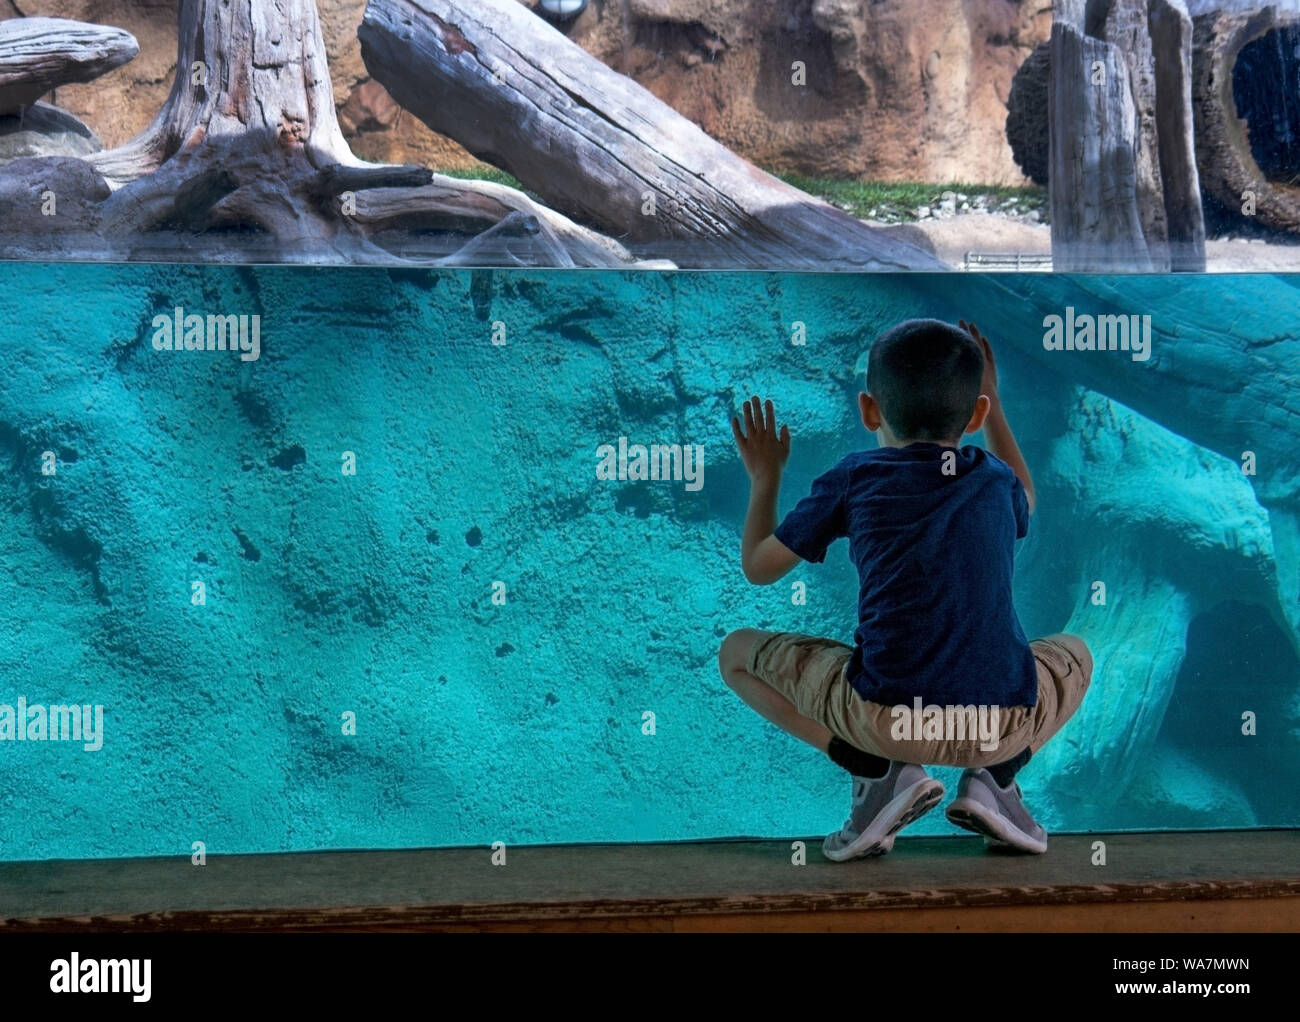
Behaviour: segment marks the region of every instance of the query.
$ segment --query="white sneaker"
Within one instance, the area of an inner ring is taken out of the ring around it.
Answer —
[[[878,780],[853,776],[852,814],[841,830],[827,836],[823,844],[823,855],[834,862],[884,854],[892,850],[897,832],[926,813],[941,801],[945,790],[941,782],[931,777],[922,766],[891,761],[888,773]]]
[[[984,835],[989,847],[1008,846],[1039,855],[1047,850],[1047,833],[1032,817],[1024,804],[1021,790],[1014,780],[1009,788],[1000,788],[986,769],[964,770],[959,782],[958,796],[946,811],[947,818],[959,827]]]

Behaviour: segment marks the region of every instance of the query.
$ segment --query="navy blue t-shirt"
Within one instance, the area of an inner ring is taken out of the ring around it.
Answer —
[[[851,454],[814,481],[811,492],[781,522],[774,535],[803,560],[821,563],[831,542],[845,536],[860,579],[859,622],[846,677],[862,697],[877,703],[910,705],[915,696],[940,705],[1032,706],[1037,698],[1037,669],[1012,601],[1013,544],[1028,533],[1029,511],[1024,486],[1005,462],[980,447],[949,448],[933,443],[915,443],[902,448],[885,447]],[[943,453],[954,454],[945,475]]]

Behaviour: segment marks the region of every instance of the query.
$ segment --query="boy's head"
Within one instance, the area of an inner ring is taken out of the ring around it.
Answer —
[[[975,432],[982,424],[987,402],[980,403],[984,356],[978,344],[967,332],[951,324],[933,319],[912,319],[894,326],[876,340],[870,351],[867,372],[867,392],[860,400],[864,424],[873,432],[884,427],[888,439],[907,442],[922,441],[957,443],[964,432]]]

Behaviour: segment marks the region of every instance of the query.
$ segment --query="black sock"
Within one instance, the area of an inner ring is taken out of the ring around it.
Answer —
[[[1022,752],[1010,760],[988,767],[988,771],[998,785],[1004,789],[1010,786],[1016,774],[1029,760],[1032,754],[1027,746]]]
[[[860,750],[836,736],[832,736],[827,754],[831,760],[855,776],[878,780],[887,774],[890,766],[890,760]]]

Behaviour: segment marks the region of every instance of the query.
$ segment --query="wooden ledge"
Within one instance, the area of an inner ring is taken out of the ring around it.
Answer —
[[[987,853],[977,838],[904,838],[884,857],[837,865],[820,858],[820,838],[807,838],[807,865],[792,865],[791,841],[736,840],[663,844],[510,847],[505,866],[494,865],[488,848],[300,853],[210,856],[206,867],[191,866],[188,857],[0,863],[0,932],[428,930],[627,931],[745,930],[928,931],[1300,931],[1300,830],[1056,836],[1044,857]],[[1092,866],[1092,844],[1105,841],[1107,866]]]

